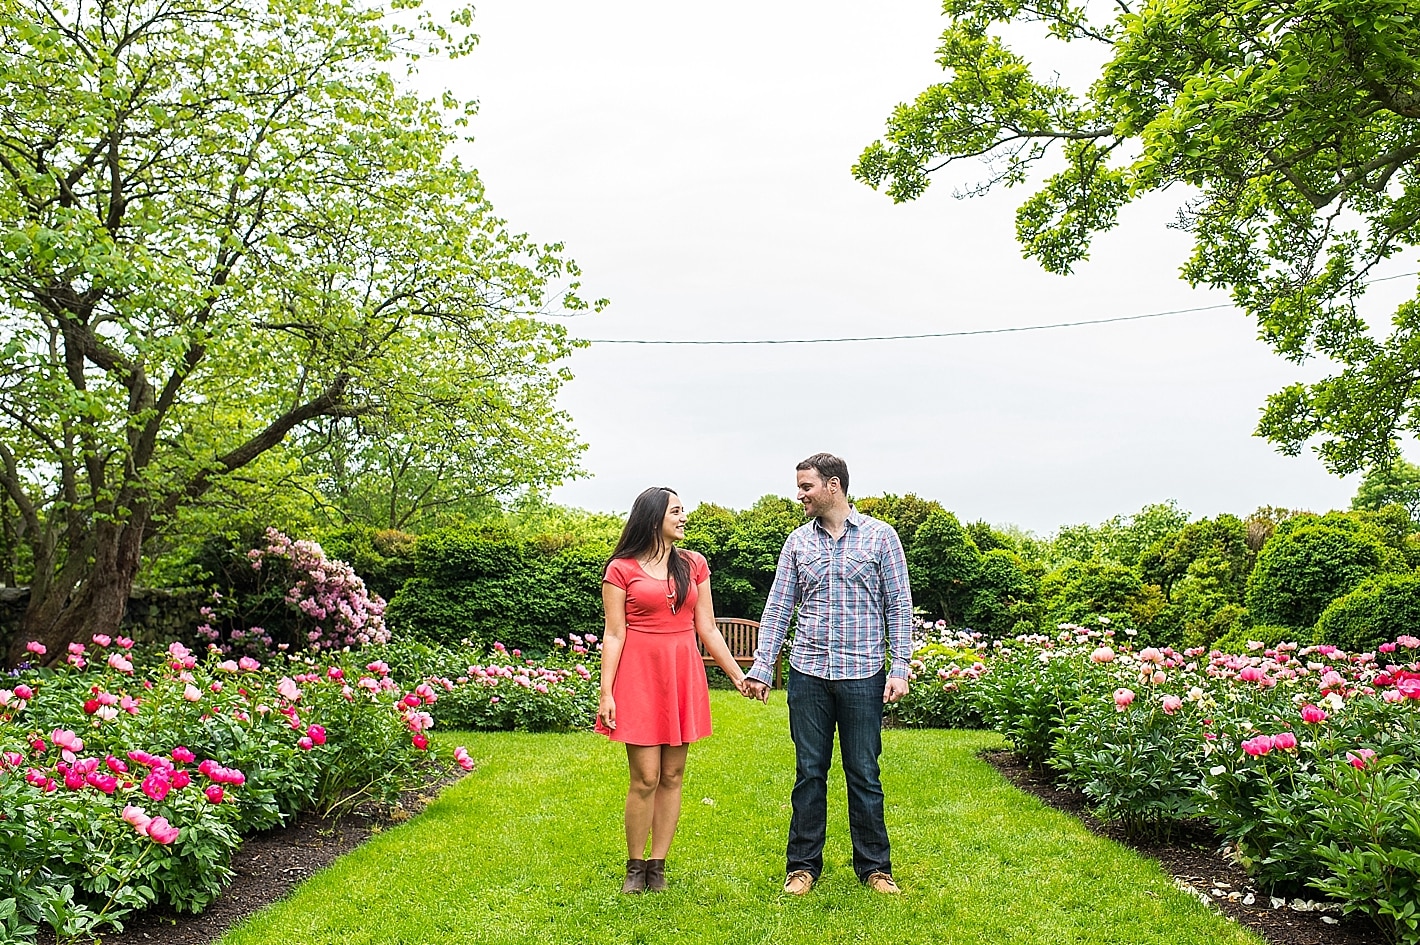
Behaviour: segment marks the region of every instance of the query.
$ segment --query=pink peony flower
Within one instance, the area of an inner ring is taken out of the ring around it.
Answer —
[[[26,645],[26,650],[29,652],[39,656],[43,656],[47,653],[47,649],[41,642],[31,640]]]
[[[33,691],[29,685],[21,684],[14,687],[13,693],[16,698],[27,701],[33,698]]]
[[[174,748],[171,754],[172,758],[175,762],[186,764],[195,761],[195,756],[193,752],[184,746],[181,745]]]
[[[165,800],[172,786],[171,780],[167,777],[165,771],[155,770],[141,781],[140,789],[151,799],[158,802]]]
[[[1372,750],[1367,748],[1361,748],[1353,752],[1349,750],[1346,754],[1346,759],[1349,764],[1358,769],[1365,769],[1370,761],[1374,758],[1376,753]]]
[[[415,748],[421,751],[428,749],[428,738],[421,732],[417,732],[413,734],[411,741]]]
[[[1287,731],[1282,731],[1273,736],[1274,747],[1279,750],[1288,751],[1296,749],[1297,745],[1297,740],[1294,734]]]
[[[474,762],[468,754],[465,746],[457,746],[454,752],[454,759],[459,766],[466,770],[472,770],[474,766]]]
[[[1404,698],[1415,700],[1420,700],[1420,678],[1409,677],[1399,680],[1396,685],[1396,688]]]
[[[308,751],[313,749],[314,743],[310,737],[302,736],[297,740],[297,745],[301,750]]]
[[[292,702],[298,701],[303,693],[297,686],[294,680],[288,677],[283,677],[279,682],[277,688],[278,693],[284,698]]]
[[[183,693],[183,698],[190,702],[196,702],[201,700],[202,696],[202,691],[190,683],[185,686]]]
[[[1115,690],[1113,697],[1117,711],[1124,711],[1134,700],[1136,696],[1134,692],[1127,688],[1120,688]]]
[[[219,784],[214,783],[208,785],[203,792],[208,802],[214,805],[222,804],[224,797],[224,788]]]
[[[84,743],[73,731],[65,729],[54,729],[51,734],[51,741],[60,748],[74,752],[83,751]]]
[[[1301,709],[1301,717],[1303,721],[1309,724],[1318,724],[1325,721],[1328,717],[1327,713],[1316,705],[1308,704]]]
[[[165,845],[174,842],[180,834],[181,829],[171,826],[165,817],[154,817],[147,827],[147,835],[156,843]]]
[[[1165,714],[1172,715],[1182,707],[1183,701],[1179,696],[1169,694],[1162,697],[1161,702],[1162,708]]]
[[[238,665],[239,669],[246,672],[250,672],[259,669],[261,664],[254,658],[247,656],[243,656],[238,661]]]
[[[326,731],[323,726],[317,725],[311,725],[307,730],[306,734],[311,740],[314,745],[324,745],[327,740]]]
[[[1249,755],[1256,757],[1266,755],[1275,747],[1275,740],[1272,736],[1264,735],[1258,735],[1241,743],[1242,750]]]
[[[146,834],[152,819],[145,812],[143,808],[128,804],[122,811],[122,819],[132,825],[139,834]]]

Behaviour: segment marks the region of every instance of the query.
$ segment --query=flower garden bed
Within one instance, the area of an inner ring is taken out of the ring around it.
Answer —
[[[27,942],[46,929],[60,941],[82,941],[131,923],[157,921],[170,914],[206,914],[234,879],[243,840],[294,822],[305,812],[330,814],[396,800],[409,786],[428,780],[433,755],[428,734],[436,718],[456,727],[546,729],[574,727],[588,722],[596,704],[596,677],[579,662],[588,648],[578,639],[558,665],[542,665],[500,647],[478,663],[465,651],[416,652],[385,646],[360,652],[326,651],[233,660],[214,645],[203,659],[180,644],[144,654],[128,640],[97,636],[90,645],[74,644],[59,667],[22,670],[0,682],[0,941]],[[422,672],[431,660],[454,667],[455,676]],[[461,747],[453,747],[452,761],[466,770],[473,763]],[[396,672],[379,654],[405,664]]]
[[[1136,842],[1165,840],[1205,823],[1228,859],[1249,874],[1259,897],[1328,902],[1337,914],[1369,916],[1390,941],[1420,944],[1420,641],[1407,635],[1370,653],[1348,654],[1332,646],[1257,645],[1243,655],[1133,645],[1130,633],[1065,625],[1056,638],[1035,635],[997,643],[989,655],[969,646],[963,659],[923,659],[913,664],[936,715],[976,716],[1009,739],[1022,762],[1078,791],[1096,815]]]
[[[1278,906],[1273,898],[1257,888],[1249,873],[1222,855],[1215,835],[1202,824],[1181,830],[1165,840],[1144,836],[1130,836],[1118,822],[1103,821],[1093,814],[1094,804],[1083,794],[1033,769],[1012,751],[986,751],[981,756],[1014,785],[1056,809],[1074,816],[1094,833],[1127,846],[1157,862],[1174,878],[1176,884],[1274,945],[1387,945],[1388,939],[1374,924],[1359,916],[1338,917],[1336,908],[1292,908],[1298,904],[1305,906],[1324,905],[1313,901],[1285,900]]]

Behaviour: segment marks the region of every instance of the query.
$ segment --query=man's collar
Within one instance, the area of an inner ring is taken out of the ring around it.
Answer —
[[[848,515],[845,519],[845,529],[850,526],[856,528],[860,527],[867,516],[857,510],[856,507],[850,504],[849,508],[850,510]],[[816,516],[813,520],[814,527],[828,535],[827,529],[822,525],[821,517]]]

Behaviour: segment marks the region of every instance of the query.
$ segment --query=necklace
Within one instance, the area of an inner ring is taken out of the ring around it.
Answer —
[[[666,596],[671,615],[675,615],[678,611],[678,604],[676,598],[676,589],[671,577],[671,572],[668,558],[662,562],[666,568],[665,580],[667,589]],[[637,559],[643,570],[649,576],[656,579],[650,572],[649,563]]]

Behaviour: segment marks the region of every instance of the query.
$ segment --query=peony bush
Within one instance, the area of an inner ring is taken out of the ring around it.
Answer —
[[[155,904],[195,913],[210,903],[230,879],[230,860],[243,835],[271,827],[306,809],[331,810],[367,799],[389,801],[416,779],[428,754],[434,692],[428,686],[405,689],[393,680],[386,665],[355,653],[305,653],[264,662],[248,655],[234,660],[214,647],[203,657],[176,642],[164,650],[142,651],[130,640],[99,635],[89,644],[74,644],[55,669],[26,669],[0,682],[0,940],[28,942],[45,926],[62,942],[120,924],[128,914]],[[461,748],[453,760],[466,769],[474,763]]]
[[[1228,853],[1275,894],[1298,895],[1318,890],[1340,903],[1343,911],[1367,913],[1397,942],[1420,944],[1420,677],[1420,638],[1404,635],[1367,653],[1347,653],[1333,646],[1254,643],[1242,654],[1135,646],[1130,631],[1063,625],[1057,637],[1022,637],[998,643],[976,678],[953,680],[978,703],[982,717],[1033,763],[1053,770],[1094,800],[1101,815],[1121,822],[1132,832],[1165,832],[1186,820],[1202,818],[1212,825]]]

